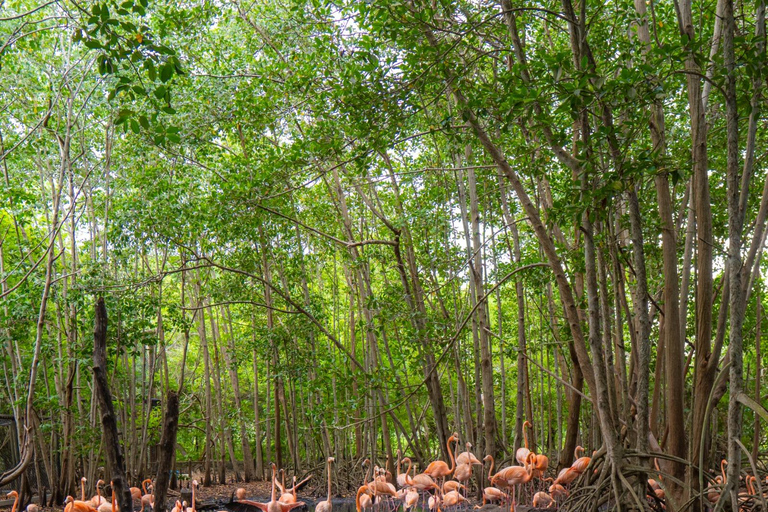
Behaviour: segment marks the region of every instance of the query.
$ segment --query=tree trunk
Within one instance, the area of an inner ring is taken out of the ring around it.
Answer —
[[[244,479],[247,483],[254,478],[253,459],[244,419],[242,401],[240,395],[240,390],[238,373],[233,358],[235,351],[234,333],[230,309],[227,306],[226,311],[229,338],[228,343],[222,340],[220,345],[222,354],[229,374],[240,433],[240,438],[243,457],[243,463]]]
[[[169,482],[170,473],[174,455],[176,450],[176,440],[178,428],[179,412],[179,395],[174,391],[168,391],[166,398],[166,408],[159,448],[158,463],[153,492],[155,498],[155,502],[153,510],[157,512],[166,512],[166,499]]]
[[[125,469],[123,456],[119,438],[116,419],[112,403],[112,397],[108,386],[106,369],[107,315],[106,308],[103,297],[98,297],[95,309],[94,345],[93,358],[94,389],[97,395],[101,412],[101,421],[105,439],[107,465],[116,494],[120,510],[133,510],[130,489],[125,477]]]

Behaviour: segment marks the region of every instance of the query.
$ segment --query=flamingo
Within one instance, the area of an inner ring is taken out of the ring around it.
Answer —
[[[713,482],[709,483],[708,488],[707,486],[706,496],[709,502],[714,504],[718,502],[720,497],[720,490],[724,481],[722,476],[718,475],[715,478]]]
[[[400,449],[398,449],[397,454],[398,455],[396,467],[396,479],[398,487],[403,488],[405,487],[405,475],[401,471],[401,460],[402,454]]]
[[[100,486],[104,484],[103,480],[99,479],[96,484],[96,495],[91,498],[90,503],[93,507],[98,509],[101,505],[106,503],[106,499],[100,494]]]
[[[196,488],[198,484],[197,480],[192,480],[191,484],[192,488],[192,498],[191,496],[192,505],[191,507],[187,507],[185,506],[184,512],[196,512]]]
[[[446,443],[451,463],[450,468],[447,463],[441,460],[431,462],[423,472],[436,480],[442,478],[443,480],[447,477],[452,475],[455,469],[455,461],[451,447],[451,443],[458,441],[455,435],[451,435],[448,439]]]
[[[71,496],[67,496],[65,503],[65,507],[64,512],[98,512],[89,503],[84,501],[76,500]]]
[[[361,509],[364,510],[372,507],[373,503],[371,497],[372,492],[368,485],[364,484],[358,488],[355,499],[356,507],[357,512],[361,512]]]
[[[482,462],[469,450],[472,446],[470,442],[465,442],[465,452],[460,453],[456,458],[456,465],[463,464],[478,465],[482,465]]]
[[[182,503],[178,500],[176,500],[174,508],[173,507],[172,512],[183,512]]]
[[[415,488],[421,491],[427,491],[431,489],[439,489],[438,485],[434,481],[430,475],[429,476],[426,472],[424,473],[417,474],[411,477],[406,474],[406,481],[407,485]],[[407,458],[403,460],[408,460],[410,464],[410,459]]]
[[[584,472],[589,464],[592,458],[584,456],[580,457],[578,455],[579,451],[584,452],[584,448],[580,446],[577,446],[574,451],[575,462],[570,467],[575,470],[580,474]]]
[[[666,496],[664,489],[662,489],[661,485],[655,479],[649,478],[648,480],[648,484],[651,488],[656,498],[660,500],[665,500]]]
[[[97,508],[98,512],[117,512],[117,506],[114,485],[112,481],[110,482],[112,497],[111,503],[104,502]],[[180,512],[182,511],[177,511]]]
[[[153,485],[151,479],[145,479],[142,483],[142,488],[143,494],[141,498],[141,508],[142,512],[145,508],[154,508]],[[148,483],[152,489],[152,493],[148,493],[146,485]]]
[[[460,491],[466,487],[459,482],[454,480],[450,480],[443,483],[442,490],[444,494],[453,491]]]
[[[39,512],[39,508],[37,504],[31,503],[29,504],[28,504],[25,510],[27,512]]]
[[[537,476],[541,479],[543,479],[548,467],[549,460],[547,456],[543,454],[534,454],[534,470],[535,476]]]
[[[428,506],[429,510],[433,510],[437,508],[439,512],[439,509],[441,500],[438,494],[433,495],[435,496],[430,496],[428,500]]]
[[[416,506],[419,499],[419,495],[417,491],[413,488],[409,488],[405,495],[404,502],[404,508],[406,511]]]
[[[372,506],[373,504],[371,497],[373,491],[369,486],[367,481],[371,470],[370,459],[365,459],[361,465],[368,465],[364,479],[363,485],[358,488],[355,499],[357,512],[361,512],[361,508],[366,509]]]
[[[457,464],[453,475],[455,480],[459,482],[467,482],[471,478],[472,472],[472,466],[469,464]]]
[[[283,490],[280,495],[278,499],[279,502],[289,504],[295,503],[297,501],[295,493],[290,489],[286,489],[283,485]],[[295,475],[293,482],[295,488]]]
[[[531,453],[527,437],[527,432],[526,427],[532,427],[532,424],[526,420],[523,425],[524,447],[520,447],[516,452],[516,459],[518,463],[524,466],[529,454]]]
[[[454,506],[466,500],[457,490],[453,490],[444,494],[442,501],[442,505],[447,508],[448,507]]]
[[[747,475],[745,478],[746,491],[739,492],[738,497],[739,509],[744,511],[748,511],[752,509],[751,504],[753,500],[757,495],[757,493],[752,482],[758,479],[752,475]]]
[[[8,499],[13,498],[14,500],[12,507],[11,512],[16,512],[18,506],[19,496],[17,491],[13,490],[6,495],[7,500]]]
[[[396,476],[398,486],[402,488],[407,487],[407,478],[411,468],[411,459],[407,458],[408,462],[408,466],[405,473],[400,473],[401,462],[407,459],[400,459],[401,453],[398,449],[398,457],[397,474],[397,478]]]
[[[561,470],[554,482],[556,484],[564,485],[562,486],[568,485],[574,481],[581,473],[576,470],[572,467],[568,467]]]
[[[568,490],[562,485],[558,483],[553,483],[549,488],[549,492],[555,501],[559,503],[567,498],[569,494]]]
[[[516,491],[515,487],[526,483],[530,482],[533,476],[533,464],[532,460],[534,454],[529,453],[528,457],[525,462],[524,466],[511,466],[501,470],[491,478],[491,484],[494,485],[498,481],[503,482],[504,486],[512,488],[512,506],[514,507],[516,502],[515,497]]]
[[[271,497],[269,503],[262,503],[249,500],[238,500],[238,502],[254,506],[258,508],[263,512],[287,512],[300,507],[305,506],[305,502],[287,503],[282,503],[276,499],[276,488],[275,481],[276,467],[275,463],[271,463],[272,473],[272,478]]]
[[[411,478],[406,472],[406,483],[407,485],[415,488],[419,491],[426,492],[432,489],[439,491],[439,487],[432,478],[432,477],[425,473],[416,474]],[[407,458],[403,461],[407,460],[410,465],[410,459]]]
[[[487,502],[491,502],[504,500],[508,498],[508,495],[499,489],[492,486],[483,488],[483,506]],[[489,481],[492,479],[492,475],[495,463],[493,456],[489,454],[485,456],[483,460],[486,461],[491,460],[491,465],[489,469],[488,477]]]
[[[316,508],[316,512],[332,512],[332,508],[331,493],[332,489],[331,474],[331,464],[335,459],[332,457],[328,457],[327,461],[328,481],[328,491],[327,500],[317,503]]]
[[[386,481],[385,472],[384,468],[376,468],[376,472],[378,474],[373,481],[368,484],[368,485],[375,494],[381,494],[396,497],[397,491],[394,486],[390,483]]]
[[[555,503],[553,497],[542,491],[535,493],[534,495],[532,504],[534,508],[551,508]]]
[[[132,499],[137,501],[141,499],[142,495],[142,491],[140,488],[136,487],[130,487],[130,491],[132,496]]]

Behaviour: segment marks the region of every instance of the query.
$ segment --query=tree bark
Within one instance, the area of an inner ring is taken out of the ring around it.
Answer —
[[[125,468],[123,455],[118,434],[117,424],[112,402],[112,398],[107,379],[106,345],[107,341],[107,312],[104,299],[99,297],[96,304],[95,311],[94,343],[93,358],[94,389],[98,397],[102,426],[105,438],[107,465],[116,494],[120,510],[133,510],[131,494],[125,475]]]
[[[153,510],[157,512],[166,512],[166,501],[172,463],[176,448],[176,441],[178,428],[179,412],[179,395],[174,391],[169,390],[166,396],[166,406],[164,422],[159,447],[159,453],[157,469],[154,485],[154,490],[155,502]]]

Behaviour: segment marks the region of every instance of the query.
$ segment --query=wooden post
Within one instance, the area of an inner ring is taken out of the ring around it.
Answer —
[[[166,411],[164,424],[159,447],[158,466],[155,481],[155,499],[154,512],[165,512],[166,508],[166,497],[168,488],[173,457],[175,450],[178,427],[179,409],[179,397],[177,392],[169,390],[166,399]]]
[[[94,385],[98,399],[105,442],[107,464],[109,472],[112,476],[112,485],[114,486],[120,510],[133,510],[130,489],[125,477],[125,465],[118,435],[116,419],[113,407],[111,393],[108,386],[106,366],[107,314],[104,299],[99,296],[95,309],[95,316],[93,361]]]

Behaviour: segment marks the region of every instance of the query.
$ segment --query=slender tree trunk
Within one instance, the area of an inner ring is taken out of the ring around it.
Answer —
[[[755,346],[755,401],[762,404],[761,389],[761,374],[762,368],[761,339],[762,331],[761,327],[762,319],[762,307],[759,293],[756,297],[756,323]],[[760,419],[756,412],[754,416],[753,431],[752,456],[753,460],[757,460],[759,452],[761,438]]]
[[[255,347],[252,351],[253,375],[253,402],[255,431],[256,451],[256,474],[259,479],[264,479],[264,462],[262,448],[260,417],[259,404],[260,400],[259,393],[259,376],[257,354]],[[254,338],[256,334],[255,323],[255,319],[252,320],[253,334]]]
[[[734,5],[732,0],[725,0],[723,25],[723,60],[726,73],[725,84],[727,160],[728,231],[729,235],[728,252],[729,277],[731,288],[730,292],[729,351],[731,363],[729,383],[728,430],[728,461],[727,480],[733,511],[738,512],[739,479],[742,453],[739,444],[742,431],[742,416],[740,396],[743,391],[743,325],[745,313],[745,304],[742,300],[742,262],[741,253],[744,212],[740,200],[741,185],[739,159],[739,134],[736,85],[734,39],[735,33]],[[749,175],[743,178],[749,183]]]
[[[197,302],[199,310],[197,311],[198,321],[198,335],[202,352],[202,356],[204,367],[203,378],[204,382],[205,432],[204,468],[203,485],[207,487],[212,484],[211,473],[211,468],[212,460],[214,456],[213,421],[211,387],[210,357],[208,348],[205,315],[206,301],[202,296],[200,281],[200,276],[198,275],[196,286]]]
[[[101,412],[101,421],[104,433],[108,468],[119,505],[121,510],[132,510],[132,500],[129,487],[125,475],[125,469],[123,456],[118,435],[116,417],[113,409],[112,398],[107,382],[106,366],[107,312],[103,297],[98,297],[95,309],[95,317],[93,361],[94,385],[99,401],[99,405]]]
[[[155,499],[153,510],[157,512],[166,512],[166,499],[170,473],[174,455],[176,450],[176,441],[178,428],[179,414],[179,394],[173,391],[169,391],[166,396],[166,402],[165,417],[163,423],[163,428],[160,441],[158,462],[153,491]]]
[[[240,388],[237,367],[233,358],[233,354],[235,354],[235,338],[230,310],[227,306],[225,310],[229,330],[228,343],[222,340],[220,345],[222,354],[229,374],[240,433],[241,446],[243,454],[243,465],[244,479],[247,483],[253,479],[253,458],[247,433],[240,394]]]

